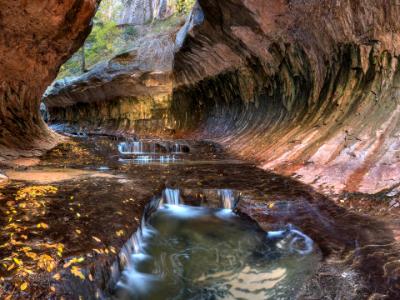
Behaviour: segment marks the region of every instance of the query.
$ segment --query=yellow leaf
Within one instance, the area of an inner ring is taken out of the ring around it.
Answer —
[[[75,276],[78,277],[83,280],[85,279],[85,277],[81,271],[79,267],[75,266],[72,267],[70,272]]]
[[[23,291],[27,289],[28,285],[27,281],[26,283],[25,281],[24,283],[22,283],[20,287],[21,291]]]
[[[81,230],[77,229],[75,231],[79,236],[81,234]]]
[[[63,267],[66,268],[67,268],[73,264],[83,262],[84,260],[84,258],[82,257],[78,258],[74,257],[76,258],[71,259],[69,262],[64,264]]]
[[[61,276],[59,273],[56,273],[53,277],[53,279],[58,280],[56,281],[60,280]]]
[[[101,243],[102,242],[98,237],[92,236],[93,239],[97,242]]]
[[[14,269],[15,265],[14,263],[12,264],[8,267],[7,271],[12,271],[10,270]]]
[[[116,231],[116,235],[119,237],[121,237],[125,234],[124,230],[118,230],[120,231]]]
[[[34,260],[37,258],[37,254],[33,252],[26,252],[25,255],[30,258]]]
[[[50,256],[46,254],[44,254],[40,256],[38,260],[38,267],[41,269],[45,270],[50,273],[56,267],[56,263],[54,259]]]
[[[51,286],[50,289],[52,292],[56,292],[56,288],[53,286]]]
[[[20,270],[23,271],[21,272],[27,273],[31,275],[35,273],[34,272],[28,269],[24,268]]]
[[[17,265],[21,265],[24,263],[22,261],[17,258],[13,258],[13,260]]]
[[[37,228],[40,228],[47,229],[50,227],[45,223],[39,223],[38,225],[37,223]]]

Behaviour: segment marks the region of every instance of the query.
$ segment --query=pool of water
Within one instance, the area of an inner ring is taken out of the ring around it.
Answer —
[[[215,208],[215,201],[204,201],[187,206],[178,189],[168,189],[163,192],[163,197],[158,199],[160,206],[145,223],[140,233],[140,238],[136,238],[136,249],[130,256],[125,270],[115,292],[115,299],[292,299],[307,279],[314,274],[320,260],[319,250],[307,236],[293,228],[267,234],[252,222],[233,213],[232,209],[238,199],[235,192],[231,190],[220,190],[203,193],[219,199],[219,208]]]

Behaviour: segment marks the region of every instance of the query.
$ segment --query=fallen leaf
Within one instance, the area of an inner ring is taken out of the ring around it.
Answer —
[[[81,271],[79,267],[75,266],[72,267],[70,272],[75,276],[78,277],[83,280],[85,279],[85,277]]]
[[[69,262],[64,264],[63,267],[63,268],[67,268],[73,264],[78,263],[80,263],[84,261],[84,258],[82,257],[78,258],[76,257],[72,259]]]
[[[15,264],[14,263],[12,264],[8,267],[7,271],[10,271],[15,268]]]
[[[47,229],[50,227],[45,223],[39,223],[38,225],[37,223],[37,228],[40,228]]]
[[[37,258],[37,254],[33,252],[26,252],[25,255],[30,258],[34,260],[38,259]]]
[[[61,275],[59,273],[56,273],[52,278],[58,281],[59,279],[60,281]]]
[[[41,269],[45,270],[50,273],[50,271],[51,273],[56,266],[56,263],[54,259],[50,256],[46,254],[44,254],[40,256],[38,260],[38,267]]]
[[[26,283],[25,281],[24,283],[22,283],[20,287],[21,291],[23,291],[27,289],[28,285],[27,281]]]
[[[93,239],[97,242],[101,243],[102,242],[98,237],[92,236]]]
[[[119,237],[121,237],[125,234],[124,230],[118,230],[120,231],[116,231],[116,235]]]

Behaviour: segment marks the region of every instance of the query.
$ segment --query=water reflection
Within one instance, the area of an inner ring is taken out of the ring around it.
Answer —
[[[267,235],[254,224],[235,215],[231,210],[238,200],[239,194],[231,189],[196,191],[190,191],[169,188],[163,191],[162,196],[152,202],[153,207],[159,205],[157,210],[142,227],[135,239],[135,252],[127,260],[126,267],[115,294],[115,299],[263,299],[290,298],[314,272],[319,261],[320,257],[310,238],[291,226],[278,233]],[[194,198],[198,199],[197,206],[186,205]],[[214,207],[217,200],[219,209]]]

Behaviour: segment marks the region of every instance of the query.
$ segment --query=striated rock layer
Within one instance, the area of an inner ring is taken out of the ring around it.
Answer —
[[[0,153],[0,157],[38,154],[42,150],[54,146],[58,138],[55,134],[50,132],[40,116],[39,110],[41,97],[46,88],[56,76],[59,68],[80,46],[90,31],[90,23],[98,4],[98,0],[74,0],[58,1],[54,0],[44,1],[37,0],[27,1],[12,1],[0,0]]]
[[[88,72],[71,80],[66,79],[55,82],[51,88],[47,91],[44,100],[48,110],[51,123],[67,123],[81,130],[93,132],[132,132],[144,134],[149,133],[168,134],[165,129],[169,128],[168,115],[171,106],[172,84],[172,67],[175,33],[171,32],[156,36],[144,37],[136,48],[119,55],[108,61],[98,65]]]
[[[122,93],[133,80],[120,79],[114,74],[111,80],[83,80],[78,84],[65,85],[62,93],[56,93],[47,101],[53,121],[81,124],[89,123],[121,130],[132,130],[137,133],[170,134],[212,139],[225,145],[233,152],[258,163],[262,168],[293,176],[326,192],[352,192],[375,193],[388,190],[400,184],[400,114],[398,58],[400,47],[399,23],[400,7],[395,0],[365,0],[361,1],[327,0],[320,1],[248,0],[229,0],[225,1],[199,0],[186,24],[177,35],[176,46],[181,49],[174,56],[174,91],[172,97],[165,97],[161,103],[145,97],[143,101],[121,104]],[[82,102],[98,101],[96,105],[81,105]]]
[[[262,168],[275,170],[280,173],[293,175],[323,190],[335,192],[341,191],[375,193],[400,184],[400,85],[398,57],[400,49],[399,21],[400,7],[396,1],[386,0],[347,1],[343,0],[301,1],[267,0],[228,0],[224,1],[198,0],[204,14],[204,22],[191,30],[175,58],[175,88],[172,107],[177,121],[177,130],[186,131],[191,130],[198,136],[212,138],[230,147],[231,151],[258,162]]]

